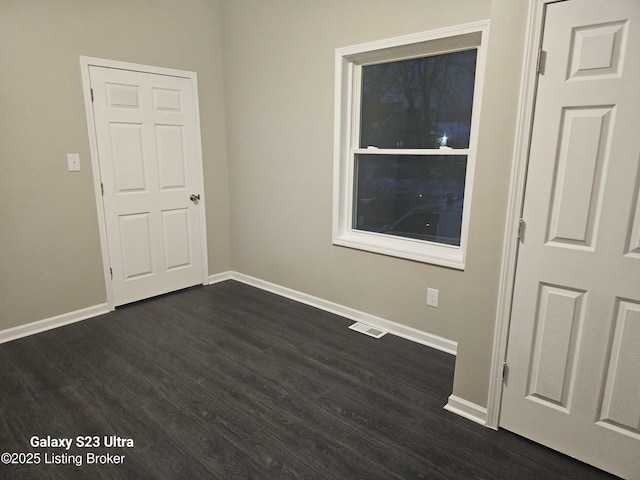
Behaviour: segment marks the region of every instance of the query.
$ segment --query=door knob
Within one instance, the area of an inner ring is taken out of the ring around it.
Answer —
[[[200,195],[198,194],[191,194],[190,196],[190,200],[195,203],[197,204],[200,199]]]

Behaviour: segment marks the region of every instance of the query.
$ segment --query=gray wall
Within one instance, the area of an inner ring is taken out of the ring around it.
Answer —
[[[198,73],[206,191],[210,274],[235,270],[460,342],[453,393],[483,406],[486,402],[491,349],[527,2],[508,0],[4,0],[0,1],[0,157],[3,168],[0,183],[0,330],[105,302],[105,296],[89,150],[79,68],[79,54],[194,71]],[[332,246],[331,240],[334,50],[338,47],[485,19],[491,19],[490,43],[471,218],[467,269],[463,272]],[[81,173],[67,173],[65,153],[81,153]],[[425,306],[426,286],[440,288],[440,309]]]
[[[523,43],[526,3],[509,0],[376,0],[270,0],[237,0],[222,2],[226,113],[231,204],[231,231],[234,270],[460,342],[453,393],[478,404],[486,405],[497,291]],[[462,272],[331,245],[334,82],[334,50],[338,47],[486,19],[492,20],[485,95],[482,112],[466,271]],[[440,288],[440,307],[436,310],[425,305],[427,286]]]
[[[0,159],[2,168],[0,182],[0,330],[106,302],[91,164],[78,56],[83,55],[195,71],[198,75],[207,203],[210,274],[230,269],[228,201],[219,7],[217,0],[1,0],[0,5]],[[82,169],[80,173],[67,173],[66,153],[80,153]]]

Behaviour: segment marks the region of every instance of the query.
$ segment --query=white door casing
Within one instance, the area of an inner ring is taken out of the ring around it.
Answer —
[[[503,390],[500,426],[626,478],[640,478],[640,284],[640,136],[635,132],[640,121],[640,5],[636,0],[570,0],[547,5],[543,45],[546,57],[538,86],[523,214],[526,227],[518,256],[507,356],[509,371]]]
[[[81,57],[88,121],[98,205],[108,302],[111,308],[145,298],[201,283],[207,283],[206,246],[202,168],[196,78],[193,73]],[[192,201],[191,195],[200,196]]]

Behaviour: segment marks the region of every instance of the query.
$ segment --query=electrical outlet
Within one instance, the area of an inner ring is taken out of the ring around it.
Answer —
[[[429,288],[427,290],[427,305],[430,306],[438,308],[439,293],[439,289]]]

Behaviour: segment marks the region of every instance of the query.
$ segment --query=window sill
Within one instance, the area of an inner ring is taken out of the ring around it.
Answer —
[[[465,261],[462,247],[438,244],[420,240],[396,237],[368,232],[350,231],[349,233],[336,236],[333,240],[334,245],[356,249],[413,261],[460,270],[465,270]]]

